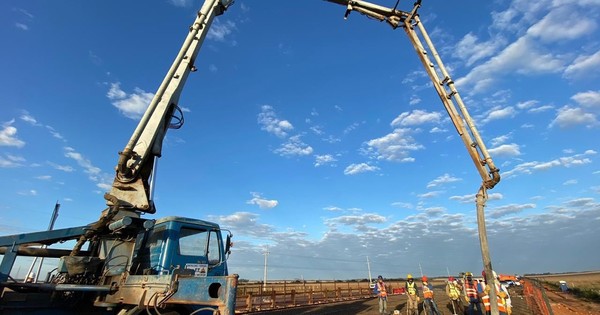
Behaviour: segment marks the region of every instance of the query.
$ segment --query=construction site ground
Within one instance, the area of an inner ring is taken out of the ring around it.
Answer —
[[[324,315],[341,315],[354,314],[358,315],[379,314],[378,298],[370,298],[344,302],[314,305],[258,312],[252,312],[252,314],[286,315],[299,314]],[[549,288],[546,288],[546,293],[553,311],[555,315],[583,315],[600,314],[600,304],[589,302],[577,298],[569,294],[553,291]],[[517,315],[537,315],[535,311],[530,309],[523,294],[522,288],[517,286],[509,289],[511,296],[513,309],[512,314]],[[439,309],[444,315],[449,315],[454,314],[449,299],[443,291],[444,287],[441,285],[434,287],[435,299]],[[407,297],[404,295],[392,295],[388,297],[387,307],[388,305],[387,314],[393,314],[394,310],[398,310],[401,315],[407,314]],[[419,314],[425,314],[422,310],[422,302],[419,309]]]

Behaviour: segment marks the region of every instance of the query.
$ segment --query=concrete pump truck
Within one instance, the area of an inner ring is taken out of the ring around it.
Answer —
[[[150,314],[234,314],[238,275],[229,275],[226,262],[231,246],[231,232],[224,241],[218,224],[181,217],[168,217],[154,221],[141,218],[142,213],[155,213],[152,194],[156,160],[161,154],[162,142],[168,129],[182,127],[183,117],[177,103],[188,75],[195,70],[194,62],[214,17],[222,14],[233,4],[233,0],[205,0],[180,51],[126,147],[120,154],[111,191],[105,195],[107,207],[97,221],[85,226],[56,230],[0,237],[0,254],[4,255],[0,265],[0,314],[109,314],[132,315],[144,312]],[[492,275],[492,267],[489,253],[484,212],[488,189],[492,189],[500,180],[499,170],[495,166],[448,72],[444,66],[419,17],[418,11],[422,0],[417,0],[410,11],[397,10],[399,0],[392,9],[360,0],[326,0],[346,7],[344,18],[354,11],[388,24],[394,29],[402,28],[408,36],[457,132],[461,138],[483,182],[476,195],[477,217],[482,258],[486,274]],[[52,257],[60,259],[56,270],[40,283],[17,282],[9,276],[17,256]],[[46,246],[70,240],[76,242],[72,250],[52,249]],[[490,301],[492,315],[498,314],[495,286],[491,286]]]

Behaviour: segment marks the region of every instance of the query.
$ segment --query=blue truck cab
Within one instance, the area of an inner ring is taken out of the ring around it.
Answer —
[[[184,270],[197,277],[214,276],[228,276],[226,260],[231,243],[229,233],[224,244],[219,225],[215,223],[195,219],[173,216],[169,216],[156,221],[154,227],[145,238],[145,240],[137,244],[137,254],[131,267],[132,274],[160,275],[169,274],[176,269]]]

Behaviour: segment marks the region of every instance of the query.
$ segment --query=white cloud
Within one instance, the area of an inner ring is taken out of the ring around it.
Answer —
[[[300,135],[296,135],[291,137],[277,149],[273,152],[283,156],[303,156],[312,154],[313,148],[302,141]]]
[[[517,156],[521,155],[520,148],[518,144],[512,143],[510,144],[504,144],[494,148],[488,150],[489,154],[496,157],[501,156],[506,157]]]
[[[577,154],[570,156],[561,157],[556,159],[544,162],[537,161],[527,162],[522,163],[516,166],[512,169],[508,171],[500,173],[503,178],[510,178],[518,175],[519,174],[531,174],[535,171],[539,171],[546,170],[557,167],[562,166],[567,168],[592,163],[591,159],[586,156],[596,155],[598,153],[593,150],[588,150],[581,154]]]
[[[497,107],[488,112],[486,116],[482,121],[483,123],[487,123],[491,121],[496,120],[515,117],[513,116],[517,115],[515,109],[511,106],[507,106],[509,107],[501,108]]]
[[[207,35],[207,39],[223,42],[226,40],[226,36],[230,35],[236,29],[236,25],[233,21],[229,20],[222,22],[219,20],[215,20],[209,30]]]
[[[584,125],[589,128],[593,127],[598,125],[598,121],[595,114],[590,113],[586,113],[583,109],[579,108],[573,108],[568,106],[564,106],[558,110],[555,119],[550,123],[549,127],[557,126],[561,128],[565,128],[580,125]]]
[[[493,145],[491,146],[497,146],[504,143],[510,139],[512,135],[510,134],[505,134],[507,135],[502,135],[494,138],[489,142]]]
[[[446,173],[429,182],[427,185],[427,188],[430,188],[439,186],[448,183],[456,182],[462,180],[459,178],[457,178],[450,175]]]
[[[169,0],[170,3],[177,7],[188,7],[193,3],[192,0]]]
[[[367,153],[373,155],[380,160],[407,162],[411,162],[415,160],[409,157],[410,151],[414,151],[424,149],[424,146],[416,142],[412,136],[410,136],[411,130],[403,128],[398,128],[391,133],[380,138],[373,139],[366,142],[367,147],[366,150]]]
[[[414,110],[411,112],[406,112],[402,113],[391,122],[391,127],[404,126],[412,126],[419,125],[427,123],[439,123],[442,116],[440,112],[429,112],[422,110]]]
[[[598,51],[591,55],[581,55],[575,59],[572,63],[565,68],[563,75],[567,78],[572,79],[579,78],[583,78],[587,76],[593,76],[598,75],[598,71],[590,71],[590,69],[596,69],[600,68],[600,51]]]
[[[578,183],[578,180],[574,179],[569,179],[571,180],[568,180],[562,183],[564,184],[561,185],[574,185]]]
[[[510,204],[508,205],[502,206],[490,209],[488,212],[489,217],[492,218],[497,219],[508,215],[520,213],[525,210],[528,209],[532,209],[536,207],[536,205],[534,204]]]
[[[315,161],[314,166],[317,167],[329,164],[335,165],[331,163],[333,163],[337,161],[332,155],[328,154],[324,155],[315,155]]]
[[[120,82],[110,83],[110,88],[106,96],[112,101],[112,105],[116,107],[125,117],[135,120],[139,120],[141,118],[154,97],[154,93],[149,93],[139,88],[135,88],[133,94],[128,94],[120,89]]]
[[[258,115],[258,122],[261,126],[261,130],[264,130],[277,136],[278,137],[282,138],[286,137],[288,132],[294,129],[293,125],[288,121],[279,119],[276,115],[272,107],[268,105],[264,105],[261,107],[261,111]]]
[[[520,102],[515,106],[519,109],[527,109],[532,107],[539,103],[535,100],[527,100],[529,101]]]
[[[484,42],[479,42],[477,36],[472,33],[468,33],[460,40],[456,47],[455,52],[455,56],[461,59],[466,61],[466,65],[469,66],[482,59],[486,58],[495,54],[500,47],[504,44],[504,40],[498,37]]]
[[[353,175],[366,172],[371,172],[378,171],[379,167],[367,164],[368,163],[362,163],[358,164],[352,164],[346,167],[345,171],[344,169],[344,174],[347,175]]]
[[[594,109],[600,109],[600,91],[595,91],[589,90],[589,91],[577,93],[570,98],[575,101],[580,105],[583,107]]]
[[[21,148],[25,145],[25,141],[21,140],[16,137],[17,132],[17,128],[12,126],[14,119],[9,121],[2,124],[2,129],[0,129],[0,146],[10,146],[14,147]]]
[[[20,156],[16,156],[9,154],[5,154],[5,157],[0,156],[0,168],[12,168],[19,167],[23,166],[23,162],[25,162],[24,158]]]
[[[262,198],[261,194],[256,192],[251,192],[253,198],[247,201],[246,203],[249,204],[257,205],[262,209],[271,209],[277,206],[279,202],[276,200],[270,200]]]
[[[565,6],[553,10],[537,23],[528,29],[527,33],[532,36],[538,37],[545,42],[553,42],[577,39],[582,36],[591,33],[597,28],[597,24],[594,20],[581,15],[577,10],[573,10],[571,6]],[[555,21],[570,21],[568,28]]]

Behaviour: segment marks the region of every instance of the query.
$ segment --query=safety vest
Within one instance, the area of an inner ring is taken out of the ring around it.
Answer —
[[[473,282],[465,281],[464,288],[465,288],[466,296],[469,298],[477,298],[477,291],[476,286]]]
[[[377,283],[377,289],[380,297],[385,297],[387,296],[387,292],[384,284]]]
[[[425,299],[432,298],[433,298],[433,291],[430,289],[428,285],[424,284],[423,285],[423,295]]]
[[[407,282],[408,294],[411,295],[415,295],[416,293],[415,281],[411,283]]]
[[[448,293],[450,298],[454,300],[458,299],[460,295],[460,293],[458,289],[454,283],[449,282],[448,285]]]
[[[505,299],[500,296],[501,295],[497,295],[497,299],[498,311],[506,314],[507,313],[507,309]],[[491,310],[491,306],[489,294],[486,292],[484,296],[482,296],[482,301],[487,312]],[[499,285],[496,284],[496,292],[497,294],[501,293]]]

